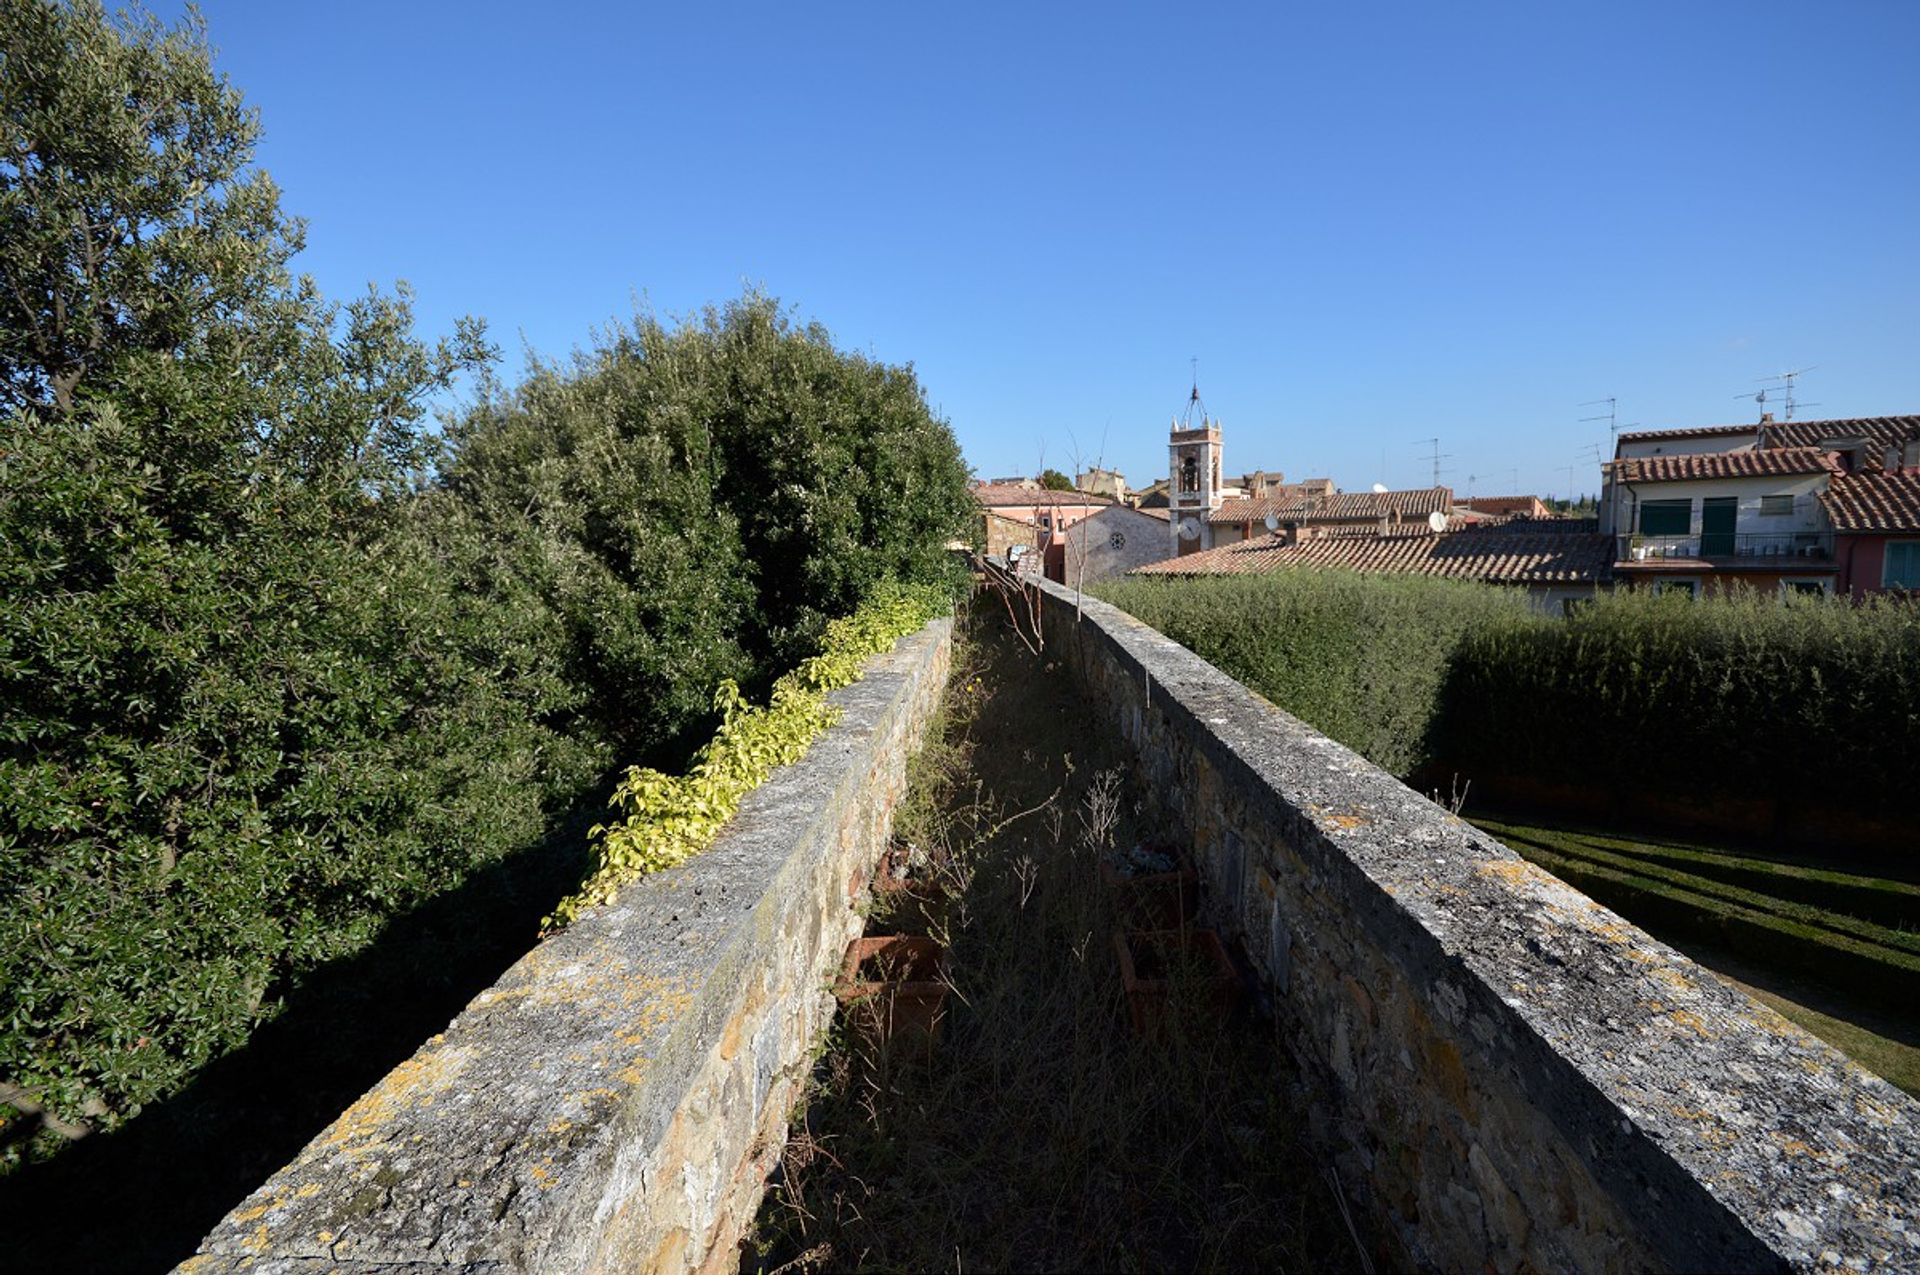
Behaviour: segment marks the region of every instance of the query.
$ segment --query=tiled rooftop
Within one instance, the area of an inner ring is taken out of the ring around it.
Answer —
[[[1610,567],[1612,538],[1592,531],[1545,530],[1524,521],[1441,533],[1327,535],[1307,538],[1290,545],[1280,536],[1266,536],[1136,568],[1128,574],[1185,576],[1265,573],[1292,568],[1344,569],[1369,573],[1416,574],[1504,583],[1593,583],[1603,578]]]
[[[1108,505],[1116,503],[1108,497],[1077,491],[1055,491],[1017,486],[1012,484],[982,483],[973,488],[974,497],[982,506],[1048,506],[1052,505],[1073,506],[1085,505],[1089,506]]]
[[[1770,423],[1767,428],[1768,445],[1775,448],[1818,447],[1823,441],[1853,437],[1865,438],[1868,442],[1867,454],[1863,459],[1868,467],[1879,468],[1886,448],[1899,446],[1920,433],[1920,416],[1908,415],[1819,421],[1795,421]]]
[[[1846,437],[1863,437],[1868,439],[1876,451],[1920,434],[1920,415],[1869,417],[1810,421],[1772,421],[1765,425],[1770,446],[1782,448],[1818,446],[1823,440]],[[1618,437],[1619,443],[1682,439],[1721,438],[1756,434],[1761,426],[1754,424],[1623,432]]]
[[[1531,514],[1545,507],[1539,497],[1531,495],[1511,495],[1507,496],[1471,496],[1458,501],[1461,506],[1480,513],[1496,514],[1505,513]]]
[[[1270,514],[1281,521],[1309,523],[1371,521],[1398,511],[1401,518],[1423,521],[1431,512],[1449,512],[1453,503],[1452,491],[1444,487],[1398,491],[1337,493],[1319,497],[1279,496],[1230,501],[1208,515],[1207,521],[1216,524],[1237,524],[1264,521]]]
[[[1614,477],[1624,482],[1653,482],[1752,477],[1766,477],[1841,472],[1831,454],[1816,447],[1777,447],[1764,450],[1675,454],[1625,459],[1613,462]]]
[[[1835,529],[1842,532],[1875,532],[1920,533],[1920,471],[1906,470],[1898,473],[1871,473],[1834,476],[1821,498]]]

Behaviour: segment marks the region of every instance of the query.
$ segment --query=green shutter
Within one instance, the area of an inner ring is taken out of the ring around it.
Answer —
[[[1691,500],[1658,500],[1644,502],[1640,507],[1640,533],[1648,535],[1687,535],[1691,530]]]
[[[1884,583],[1887,588],[1920,589],[1920,541],[1888,542],[1886,549]]]

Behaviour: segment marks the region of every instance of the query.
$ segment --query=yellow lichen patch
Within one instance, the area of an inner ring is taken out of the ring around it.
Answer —
[[[551,1189],[555,1184],[551,1171],[552,1159],[547,1159],[529,1169],[529,1175],[540,1189],[545,1190]]]
[[[550,1134],[563,1134],[573,1127],[573,1122],[565,1119],[558,1119],[549,1124],[546,1131]]]
[[[342,1151],[354,1155],[366,1155],[386,1141],[385,1130],[397,1116],[416,1107],[427,1105],[431,1098],[452,1088],[466,1068],[471,1052],[463,1048],[435,1048],[431,1041],[429,1046],[395,1068],[377,1086],[354,1103],[321,1138],[319,1145],[325,1151]]]
[[[1697,1015],[1689,1011],[1677,1008],[1670,1013],[1671,1020],[1683,1028],[1692,1030],[1704,1038],[1710,1038],[1712,1034],[1705,1022]]]
[[[1365,825],[1369,821],[1361,815],[1348,813],[1325,816],[1325,822],[1340,830],[1348,830]]]
[[[321,1189],[319,1182],[306,1182],[294,1192],[294,1198],[308,1198],[319,1193]]]
[[[334,1232],[323,1230],[317,1233],[318,1242],[325,1244],[331,1244],[334,1239]]]
[[[1475,865],[1475,871],[1480,877],[1498,880],[1511,889],[1517,889],[1541,876],[1540,870],[1523,860],[1487,860]]]
[[[1769,1136],[1785,1155],[1807,1157],[1817,1156],[1815,1148],[1801,1140],[1793,1138],[1777,1131],[1770,1131]]]
[[[1616,920],[1604,920],[1587,926],[1587,932],[1597,938],[1622,946],[1636,946],[1639,932],[1631,926]]]
[[[1651,977],[1673,991],[1693,991],[1696,985],[1678,970],[1668,964],[1651,971]]]

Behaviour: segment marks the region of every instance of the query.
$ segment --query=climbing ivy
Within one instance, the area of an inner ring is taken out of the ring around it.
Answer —
[[[722,682],[713,704],[723,723],[695,755],[686,775],[669,775],[648,767],[631,767],[616,788],[611,802],[625,817],[593,828],[596,865],[578,892],[563,901],[545,923],[550,931],[574,922],[588,907],[611,902],[621,887],[645,875],[678,865],[708,847],[747,795],[765,781],[775,768],[798,760],[838,715],[826,700],[827,692],[857,681],[864,661],[949,608],[949,598],[940,588],[887,581],[876,587],[854,613],[829,623],[817,653],[777,680],[765,706],[750,705],[732,680]]]

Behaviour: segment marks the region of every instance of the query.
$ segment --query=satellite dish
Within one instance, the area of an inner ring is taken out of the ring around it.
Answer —
[[[1377,494],[1386,494],[1390,489],[1383,483],[1376,482],[1372,486],[1372,491]]]
[[[1179,526],[1178,533],[1181,539],[1190,541],[1196,539],[1199,535],[1198,525],[1191,519],[1182,519]]]
[[[1434,510],[1428,515],[1427,522],[1430,530],[1437,534],[1443,532],[1447,529],[1448,519],[1446,514],[1438,510]]]
[[[1268,513],[1263,521],[1269,533],[1279,530],[1280,522],[1276,514]]]

